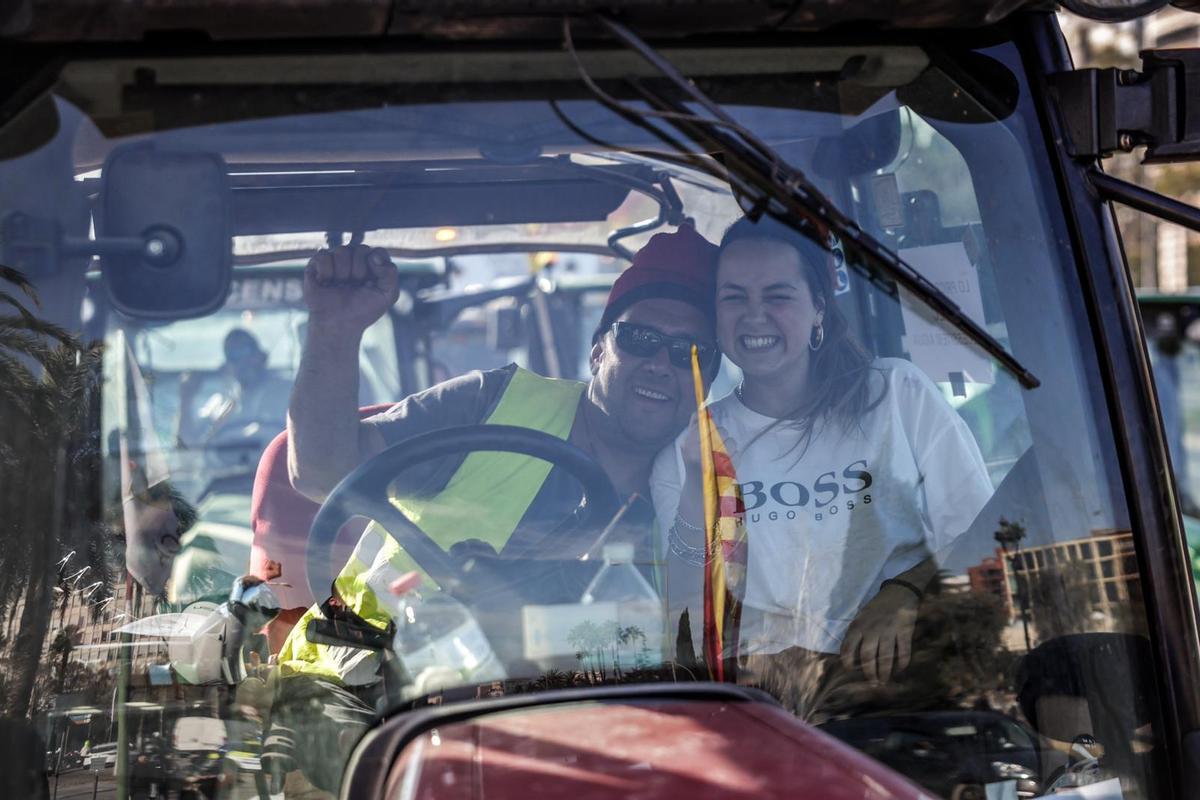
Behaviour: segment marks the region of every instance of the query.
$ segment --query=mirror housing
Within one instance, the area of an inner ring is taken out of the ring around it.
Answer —
[[[223,305],[228,295],[232,276],[232,218],[229,179],[223,159],[212,153],[137,145],[116,149],[104,164],[96,227],[95,250],[101,257],[104,280],[113,306],[128,316],[153,319],[179,319],[204,315]]]
[[[895,109],[861,120],[837,137],[822,137],[818,142],[813,158],[813,172],[827,178],[841,177],[845,174],[862,175],[883,168],[894,161],[899,151],[902,133],[899,111]]]
[[[1144,163],[1168,163],[1200,160],[1200,47],[1142,51],[1143,71],[1115,69],[1078,69],[1049,76],[1050,85],[1062,113],[1067,131],[1067,149],[1072,157],[1087,160],[1107,157],[1118,151],[1129,152],[1140,146],[1146,147]]]

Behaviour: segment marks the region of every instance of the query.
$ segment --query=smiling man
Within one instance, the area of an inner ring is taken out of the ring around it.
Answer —
[[[424,432],[479,423],[517,425],[563,438],[591,455],[607,474],[621,499],[634,497],[609,541],[620,538],[634,543],[637,562],[651,562],[653,510],[649,501],[649,475],[655,455],[684,428],[695,409],[689,354],[694,343],[711,377],[719,364],[712,321],[716,248],[688,226],[654,236],[615,282],[592,343],[589,382],[547,379],[515,366],[462,375],[407,398],[381,414],[360,421],[358,410],[358,350],[363,332],[397,300],[398,275],[385,251],[358,246],[320,252],[306,267],[305,296],[310,311],[307,340],[289,408],[289,470],[294,488],[316,501],[323,501],[347,472],[384,449]],[[460,453],[431,461],[396,478],[393,500],[445,549],[468,538],[508,558],[577,558],[596,532],[559,530],[579,502],[579,483],[565,470],[519,454],[492,454],[483,461]],[[274,712],[287,730],[277,737],[296,754],[280,762],[285,771],[295,764],[342,765],[346,758],[304,758],[301,753],[351,746],[357,737],[345,733],[369,722],[382,687],[378,658],[366,651],[307,642],[304,628],[322,612],[314,607],[296,626],[278,656],[284,679]],[[379,526],[370,526],[335,584],[342,604],[368,623],[385,629],[398,608],[388,589],[417,566]],[[311,719],[305,710],[314,695],[340,710],[330,726]],[[332,792],[341,774],[315,772],[306,778]]]
[[[289,408],[289,469],[294,487],[319,503],[351,469],[391,445],[429,430],[492,421],[504,406],[535,405],[545,420],[530,420],[536,429],[562,429],[562,437],[593,455],[621,494],[645,493],[652,457],[684,427],[695,408],[690,389],[689,348],[695,342],[714,371],[719,358],[713,343],[712,303],[716,248],[686,225],[673,233],[656,234],[615,281],[589,355],[593,378],[589,383],[544,379],[514,366],[462,375],[407,398],[382,414],[361,421],[358,414],[358,350],[363,332],[395,302],[399,278],[385,251],[358,246],[321,252],[310,261],[305,274],[305,297],[310,311],[307,340]],[[436,490],[458,467],[454,464],[423,470],[418,491]],[[522,415],[500,413],[506,419]]]

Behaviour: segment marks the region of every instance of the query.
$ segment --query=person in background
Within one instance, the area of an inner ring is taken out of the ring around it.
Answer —
[[[224,363],[220,372],[230,380],[227,388],[213,394],[193,412],[196,394],[202,388],[196,374],[187,374],[181,380],[178,440],[186,446],[207,446],[228,438],[269,438],[284,428],[292,382],[268,370],[268,356],[252,333],[242,328],[234,328],[226,336],[223,343]]]

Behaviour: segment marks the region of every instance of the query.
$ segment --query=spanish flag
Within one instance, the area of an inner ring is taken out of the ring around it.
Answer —
[[[733,681],[736,676],[736,659],[742,599],[744,595],[747,558],[747,543],[744,501],[737,483],[732,461],[708,409],[704,404],[705,393],[696,347],[692,348],[692,366],[701,442],[702,481],[704,494],[705,548],[703,649],[710,676],[715,681]]]

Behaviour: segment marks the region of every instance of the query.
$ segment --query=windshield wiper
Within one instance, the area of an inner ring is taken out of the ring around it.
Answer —
[[[585,72],[572,43],[569,18],[564,19],[564,43],[576,61],[586,85],[606,107],[656,136],[696,167],[728,181],[741,198],[754,198],[745,212],[754,219],[765,213],[809,235],[828,229],[840,239],[843,249],[890,279],[943,317],[1014,375],[1025,389],[1037,388],[1041,382],[996,339],[923,275],[843,213],[798,169],[779,158],[772,148],[735,120],[655,50],[624,25],[600,15],[599,20],[625,47],[635,52],[711,116],[696,115],[684,102],[662,97],[637,80],[631,83],[653,110],[647,112],[627,106],[603,91]],[[691,151],[651,120],[662,121],[709,152],[720,152],[723,173],[715,169],[712,160]],[[830,248],[827,238],[818,235],[814,237],[823,247]]]

